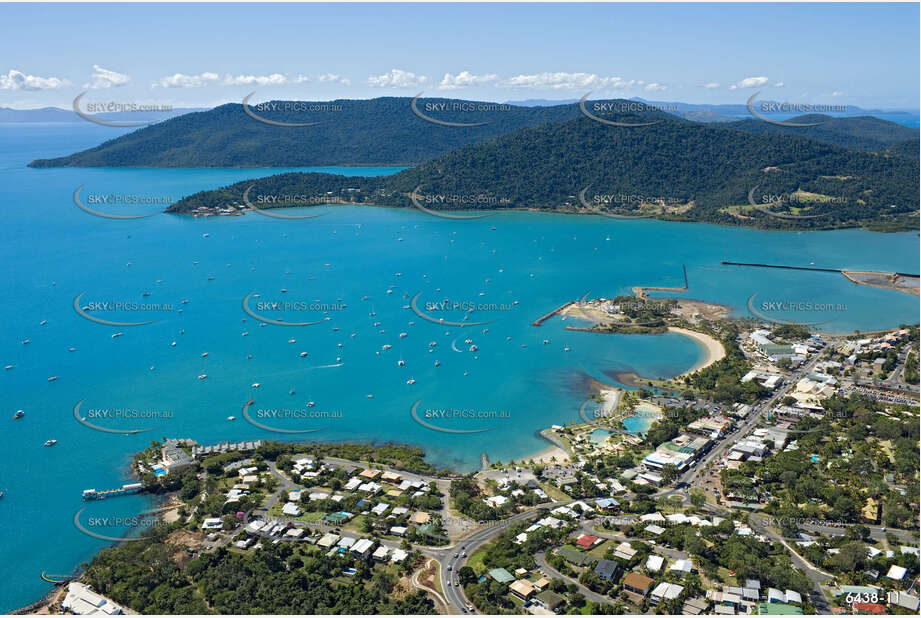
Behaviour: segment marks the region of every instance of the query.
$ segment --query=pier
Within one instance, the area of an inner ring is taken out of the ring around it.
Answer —
[[[532,326],[537,327],[541,326],[547,320],[568,308],[570,306],[574,304],[574,301],[570,301],[557,308],[551,312],[543,316],[532,322]]]
[[[107,498],[138,493],[144,490],[143,482],[125,484],[120,488],[97,491],[94,489],[87,489],[82,492],[82,498],[84,501],[95,500],[99,500]]]
[[[648,298],[648,291],[673,292],[673,293],[686,292],[688,288],[688,281],[686,271],[686,267],[683,263],[682,268],[684,284],[682,287],[640,286],[633,287],[633,291],[638,298],[644,299]]]
[[[822,272],[829,272],[847,275],[847,273],[866,274],[865,271],[846,271],[842,269],[821,268],[809,266],[778,265],[758,263],[744,263],[722,260],[720,265],[728,265],[765,268],[796,270]],[[919,274],[914,274],[898,272],[892,273],[872,273],[874,274],[887,275],[893,277],[898,277],[919,278]]]

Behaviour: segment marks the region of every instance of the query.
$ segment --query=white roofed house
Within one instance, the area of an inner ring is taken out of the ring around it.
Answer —
[[[653,554],[648,557],[645,567],[648,572],[655,573],[659,572],[662,568],[665,561],[664,557],[657,555]]]
[[[374,545],[374,540],[364,539],[364,538],[359,540],[350,548],[350,552],[354,555],[364,559],[368,558],[371,554],[372,549]]]
[[[288,502],[283,506],[282,511],[284,515],[292,517],[296,517],[301,516],[302,512],[300,508],[296,503],[292,502]]]
[[[68,586],[68,591],[62,603],[62,607],[76,615],[92,615],[96,614],[115,615],[121,615],[125,613],[122,607],[109,599],[94,592],[88,585],[77,582],[70,582]]]

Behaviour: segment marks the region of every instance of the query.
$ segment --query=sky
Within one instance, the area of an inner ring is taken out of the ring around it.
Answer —
[[[591,91],[593,98],[629,98],[709,104],[742,103],[759,90],[759,99],[815,104],[857,105],[866,108],[919,108],[919,4],[769,4],[112,4],[0,4],[0,106],[23,108],[51,106],[70,108],[75,96],[88,89],[83,101],[182,107],[207,107],[240,100],[253,91],[251,102],[274,99],[325,100],[417,95],[496,101],[535,99],[577,99]]]

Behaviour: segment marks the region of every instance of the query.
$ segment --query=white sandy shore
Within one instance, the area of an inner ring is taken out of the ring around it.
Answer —
[[[557,446],[551,446],[535,454],[524,457],[521,461],[532,461],[539,464],[558,463],[564,463],[569,461],[569,455],[565,450]]]
[[[680,334],[694,340],[703,345],[707,353],[704,359],[699,362],[691,369],[677,377],[679,378],[688,375],[708,366],[720,360],[726,356],[725,350],[720,342],[709,335],[695,331],[676,327],[669,327],[668,331]]]

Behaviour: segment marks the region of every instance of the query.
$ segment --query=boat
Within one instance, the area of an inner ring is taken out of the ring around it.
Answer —
[[[293,395],[295,394],[295,390],[294,389],[290,389],[289,391],[289,395]]]
[[[407,335],[408,334],[404,332],[400,332],[402,333],[399,333],[399,338],[405,338]]]
[[[296,343],[296,341],[293,337],[292,339],[289,339],[288,342],[290,344]]]
[[[436,367],[440,366],[440,361],[436,360],[435,359],[434,366]]]
[[[207,374],[203,374],[205,373],[198,375],[198,379],[201,380],[205,379],[208,377]]]
[[[409,385],[415,384],[415,379],[412,379],[412,378],[406,381],[408,382],[405,382]]]
[[[13,415],[13,419],[19,419],[23,418],[24,414],[24,410],[17,410],[15,414]]]
[[[176,342],[174,341],[172,341],[170,345],[172,346],[170,347],[174,347],[176,346]]]
[[[245,331],[241,333],[241,336],[248,336],[248,331]]]
[[[256,382],[252,384],[253,389],[254,388],[256,388],[260,387],[260,383]]]
[[[228,416],[227,419],[229,421],[233,421],[235,420],[235,416]]]
[[[8,370],[12,370],[14,366],[12,365],[7,365],[3,368],[8,371]]]
[[[46,379],[50,382],[56,381],[59,378],[56,376],[51,376]]]
[[[44,446],[47,447],[54,446],[57,442],[57,440],[53,439],[52,439],[45,441]]]
[[[114,339],[115,338],[117,338],[123,336],[123,332],[115,332],[117,333],[113,333],[110,337]]]
[[[389,344],[385,344],[382,346],[382,350],[387,350],[391,348],[392,346]]]
[[[401,359],[397,362],[398,366],[405,366],[405,362]]]
[[[368,393],[367,398],[371,399],[369,398],[373,398],[373,394],[369,394]]]
[[[67,349],[69,350],[67,351],[71,352],[75,352],[77,348],[71,347]]]
[[[207,352],[203,352],[201,355],[202,359],[203,358],[207,357],[209,353]]]
[[[549,344],[551,342],[547,339],[544,339],[542,343],[545,345]]]
[[[30,339],[24,339],[23,341],[22,339],[22,344],[25,345],[29,344],[31,342]]]
[[[150,292],[146,292],[146,291],[142,293],[143,298],[144,297],[148,297],[150,296]]]
[[[307,403],[307,407],[313,407],[315,406],[315,402],[311,401],[308,401]]]
[[[337,356],[336,361],[337,363],[341,363],[342,360],[341,356]]]
[[[474,352],[478,350],[478,347],[475,345],[471,345],[469,349],[469,351]]]
[[[308,353],[305,351],[300,353],[300,357],[303,358],[308,356]]]
[[[47,324],[47,320],[45,320],[43,319],[40,323],[40,325],[45,325]]]

